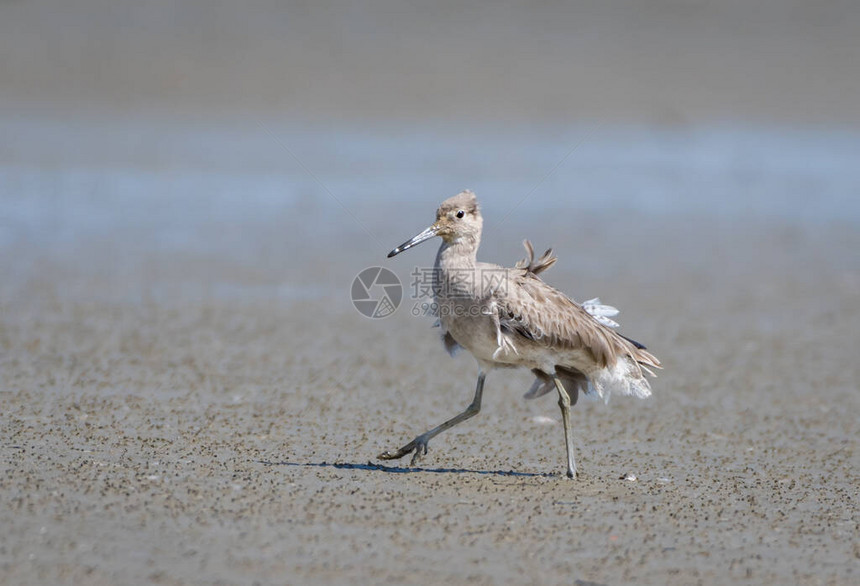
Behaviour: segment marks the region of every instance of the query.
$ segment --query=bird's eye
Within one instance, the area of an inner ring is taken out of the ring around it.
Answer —
[[[457,211],[456,216],[458,218],[463,218],[465,214],[466,213],[462,210],[458,210],[460,211]]]

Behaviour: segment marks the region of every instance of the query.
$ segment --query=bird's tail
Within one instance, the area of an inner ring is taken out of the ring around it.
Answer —
[[[629,358],[631,362],[635,362],[635,366],[639,368],[639,376],[644,378],[645,373],[653,378],[657,376],[653,369],[662,369],[662,365],[658,358],[652,354],[641,344],[623,336],[620,336],[630,343],[632,347],[629,353]]]
[[[569,393],[574,404],[580,392],[591,398],[601,398],[608,402],[612,394],[627,395],[645,399],[651,395],[651,387],[645,375],[656,376],[652,369],[661,369],[659,360],[642,348],[635,348],[636,352],[618,359],[614,365],[592,372],[587,375],[577,370],[557,365],[556,372],[565,388]],[[524,397],[529,400],[540,397],[552,391],[555,387],[553,378],[542,371],[533,369],[536,379]]]

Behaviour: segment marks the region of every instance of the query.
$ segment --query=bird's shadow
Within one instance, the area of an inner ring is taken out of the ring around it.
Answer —
[[[461,468],[434,468],[391,466],[367,462],[366,464],[348,463],[306,462],[274,461],[257,460],[257,462],[266,466],[284,466],[316,468],[331,468],[345,470],[356,470],[394,474],[424,473],[445,474],[470,474],[494,476],[534,478],[551,478],[560,475],[556,473],[541,473],[519,472],[511,470],[485,470]]]

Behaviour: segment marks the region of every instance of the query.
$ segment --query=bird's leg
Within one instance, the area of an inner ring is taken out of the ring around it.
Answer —
[[[559,406],[561,410],[565,437],[567,456],[567,476],[570,478],[575,478],[577,474],[577,470],[575,462],[571,423],[570,422],[570,416],[571,398],[558,376],[554,376],[554,380],[559,396]]]
[[[410,465],[415,465],[421,457],[427,453],[429,440],[444,431],[476,415],[480,411],[482,398],[483,387],[486,373],[481,371],[478,377],[475,393],[472,402],[464,411],[432,429],[418,436],[410,442],[397,450],[382,452],[377,458],[385,460],[397,459],[414,452]]]

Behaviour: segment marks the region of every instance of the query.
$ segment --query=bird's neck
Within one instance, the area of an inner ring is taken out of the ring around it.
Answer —
[[[476,238],[462,237],[450,242],[443,242],[438,251],[436,261],[436,268],[442,270],[475,268],[476,262],[476,255],[479,243]]]

